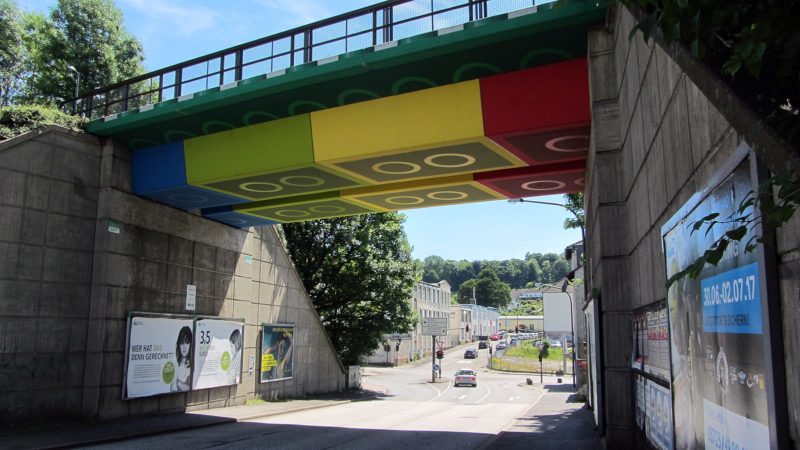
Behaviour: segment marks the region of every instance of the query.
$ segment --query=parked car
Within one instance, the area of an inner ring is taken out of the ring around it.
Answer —
[[[492,341],[496,341],[501,339],[501,335],[496,333],[491,335],[490,334],[489,339]]]
[[[550,346],[556,348],[558,348],[562,347],[561,341],[555,340],[551,342]]]
[[[488,348],[488,341],[479,341],[478,345],[478,349],[484,349]]]
[[[455,373],[454,386],[457,386],[467,384],[477,387],[477,372],[471,369],[461,369]]]
[[[474,348],[468,348],[465,350],[464,357],[466,359],[473,359],[478,357],[478,351]]]
[[[505,342],[501,342],[496,345],[495,349],[499,351],[499,350],[503,350],[503,349],[507,348],[507,344]]]

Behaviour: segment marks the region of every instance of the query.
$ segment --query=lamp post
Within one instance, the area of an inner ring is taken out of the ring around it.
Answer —
[[[76,74],[75,93],[73,101],[73,113],[77,112],[77,105],[79,93],[80,77],[80,72],[72,65],[67,65],[67,69],[75,73]]]

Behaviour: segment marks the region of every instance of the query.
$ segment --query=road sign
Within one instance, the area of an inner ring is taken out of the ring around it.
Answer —
[[[422,318],[422,335],[437,336],[443,336],[447,335],[448,323],[448,318]]]

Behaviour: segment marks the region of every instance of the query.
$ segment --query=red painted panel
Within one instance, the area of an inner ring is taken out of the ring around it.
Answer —
[[[563,163],[549,164],[505,170],[494,171],[475,174],[474,180],[509,198],[533,197],[534,196],[583,192],[586,160]]]
[[[577,59],[493,76],[480,79],[481,94],[485,135],[489,136],[510,134],[528,131],[541,130],[543,131],[590,124],[590,112],[588,70],[586,58]]]

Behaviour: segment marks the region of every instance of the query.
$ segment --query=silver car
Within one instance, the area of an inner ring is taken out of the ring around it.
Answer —
[[[477,387],[477,371],[470,369],[461,369],[455,373],[454,386],[465,385],[472,385],[473,387]]]

